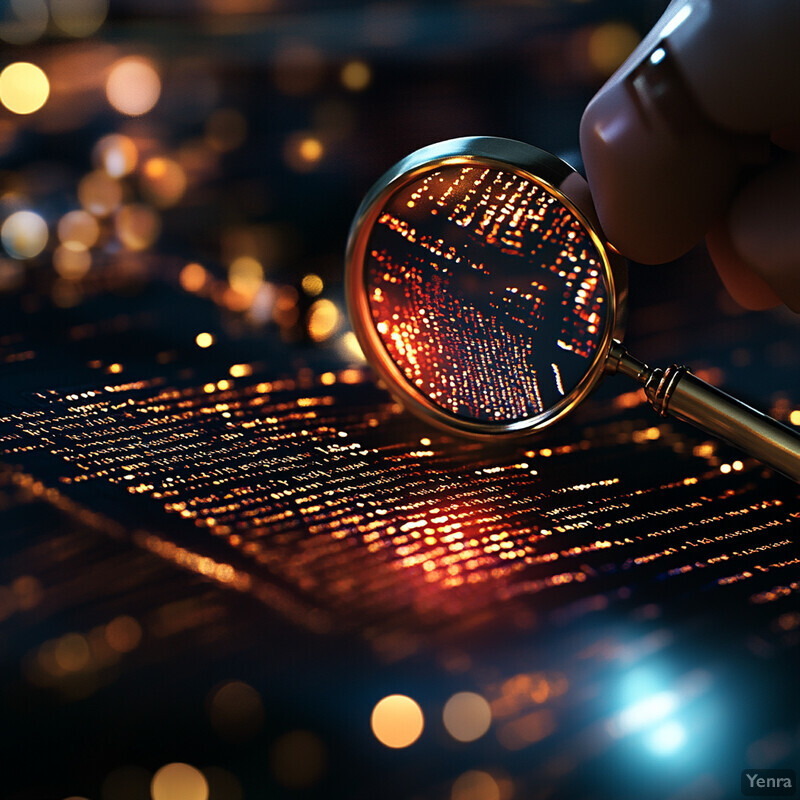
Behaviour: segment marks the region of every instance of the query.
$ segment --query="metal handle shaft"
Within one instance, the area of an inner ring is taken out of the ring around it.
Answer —
[[[800,435],[777,421],[701,380],[682,366],[674,365],[664,370],[650,367],[631,356],[620,343],[615,341],[610,349],[607,368],[610,373],[620,372],[633,378],[644,387],[649,403],[662,415],[671,415],[708,432],[743,450],[793,480],[800,483]]]

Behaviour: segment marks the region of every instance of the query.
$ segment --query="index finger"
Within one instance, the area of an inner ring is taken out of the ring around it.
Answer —
[[[673,0],[664,16],[588,106],[581,122],[581,145],[588,179],[600,221],[610,242],[626,256],[649,264],[673,260],[697,243],[727,208],[743,164],[768,159],[769,131],[796,122],[800,101],[800,89],[795,44],[800,28],[800,5],[792,0],[765,0],[757,5],[734,0],[724,3]]]

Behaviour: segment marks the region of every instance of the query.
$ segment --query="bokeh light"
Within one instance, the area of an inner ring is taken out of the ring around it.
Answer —
[[[243,681],[230,681],[213,690],[210,697],[209,708],[209,715],[212,727],[221,736],[226,739],[240,741],[250,738],[258,732],[263,724],[264,712],[262,701],[258,691]]]
[[[112,67],[106,83],[106,95],[110,104],[118,111],[129,116],[140,116],[151,110],[158,101],[161,91],[161,81],[155,66],[150,60],[137,56],[130,56],[117,61]]]
[[[451,792],[451,800],[502,800],[500,787],[495,779],[487,772],[476,770],[470,770],[459,776],[453,784]]]
[[[245,297],[249,300],[257,293],[264,280],[264,270],[262,264],[256,259],[250,256],[240,256],[232,261],[228,270],[228,277],[231,288]]]
[[[647,738],[646,742],[650,750],[657,755],[665,756],[673,754],[681,748],[686,742],[686,731],[683,725],[675,720],[671,720],[661,725],[651,732]]]
[[[105,628],[104,637],[108,645],[115,651],[119,653],[126,653],[135,649],[141,641],[142,635],[142,628],[136,619],[127,615],[122,615],[112,620]],[[112,364],[109,368],[109,372],[116,373],[120,372],[119,365]]]
[[[161,224],[159,216],[155,210],[146,204],[131,204],[122,207],[117,213],[115,219],[115,228],[118,238],[127,249],[134,251],[140,251],[149,248],[157,239],[161,230]]]
[[[666,717],[674,711],[678,703],[678,697],[671,691],[662,691],[645,697],[623,709],[618,715],[617,726],[620,733],[625,734],[639,730],[657,721]]]
[[[40,581],[32,575],[22,575],[15,579],[11,584],[11,589],[15,597],[16,606],[21,610],[30,610],[34,608],[42,601],[44,594],[44,590]]]
[[[20,262],[9,259],[0,258],[0,292],[8,292],[17,290],[24,283],[24,266]]]
[[[146,195],[159,207],[168,207],[176,204],[184,194],[187,184],[187,178],[182,166],[172,159],[161,157],[155,157],[149,159],[144,165],[142,171],[142,188]]]
[[[229,369],[229,374],[235,378],[245,377],[251,375],[253,371],[251,364],[234,364]]]
[[[91,214],[84,210],[74,210],[65,214],[59,221],[57,227],[58,237],[62,244],[71,249],[88,249],[95,245],[99,236],[100,229],[96,219]]]
[[[123,197],[122,186],[113,178],[101,170],[95,170],[82,178],[78,185],[77,194],[82,207],[94,215],[100,217],[108,216],[121,204]]]
[[[324,156],[325,150],[321,140],[313,135],[301,132],[297,132],[287,138],[284,148],[284,158],[289,167],[298,172],[308,172],[314,169]]]
[[[317,296],[324,290],[324,284],[322,279],[318,274],[310,273],[303,277],[301,284],[303,291],[310,296]]]
[[[195,337],[195,341],[198,347],[202,349],[206,349],[212,346],[215,340],[213,335],[207,332],[201,332]]]
[[[340,75],[341,81],[344,87],[352,91],[360,91],[366,88],[369,84],[372,78],[370,67],[364,61],[352,61],[345,64],[342,68]]]
[[[337,306],[330,300],[323,298],[314,302],[309,309],[307,320],[307,328],[309,336],[314,342],[322,342],[328,339],[337,329],[341,320],[341,314]]]
[[[0,26],[0,39],[10,44],[21,45],[33,42],[45,33],[48,22],[48,11],[44,0],[11,0],[2,4],[4,13]]]
[[[56,248],[53,254],[53,266],[57,273],[63,278],[70,280],[80,280],[90,271],[92,259],[91,255],[85,247],[78,243],[70,242],[69,245],[62,245]]]
[[[151,790],[152,800],[208,800],[209,796],[208,784],[204,775],[196,768],[186,763],[176,762],[165,765],[154,774],[151,784]]]
[[[179,275],[179,281],[181,285],[186,291],[193,292],[198,292],[205,286],[208,279],[208,273],[202,265],[194,262],[190,262],[183,267]]]
[[[622,64],[639,43],[640,37],[636,31],[631,25],[621,22],[608,22],[598,26],[589,34],[588,43],[588,57],[593,68],[603,77],[608,77]]]
[[[115,133],[103,137],[98,141],[93,150],[93,159],[96,165],[101,168],[110,176],[114,178],[120,178],[132,172],[136,166],[138,159],[138,150],[133,140],[127,136]]]
[[[283,786],[290,789],[304,789],[317,783],[323,775],[326,764],[326,752],[322,741],[313,732],[298,730],[283,735],[273,745],[270,755],[270,765],[276,780]]]
[[[381,743],[388,747],[397,749],[407,747],[413,744],[421,736],[424,726],[424,718],[421,708],[413,699],[404,695],[396,694],[385,697],[377,703],[372,712],[371,719],[371,727],[374,735]]]
[[[354,331],[346,331],[341,337],[339,342],[341,351],[346,359],[357,362],[365,362],[366,359]]]
[[[443,720],[445,727],[452,737],[463,742],[468,742],[476,740],[484,735],[488,730],[491,724],[492,717],[490,704],[480,695],[472,692],[461,692],[452,696],[445,705],[443,713]]]
[[[61,31],[76,38],[89,36],[96,32],[103,23],[108,12],[108,0],[50,0],[50,12],[54,23]]]
[[[54,656],[59,668],[67,672],[76,672],[82,670],[89,664],[90,656],[90,651],[88,643],[85,637],[77,633],[68,633],[61,637],[55,644]]]
[[[44,219],[38,213],[28,210],[21,210],[13,213],[5,220],[0,231],[0,238],[8,254],[14,258],[21,259],[32,258],[42,252],[48,242],[48,228]]]
[[[0,74],[0,101],[8,110],[20,115],[25,115],[33,113],[40,109],[48,99],[50,91],[50,85],[46,74],[40,67],[28,62],[15,62],[4,68]]]
[[[293,326],[297,323],[299,316],[298,304],[299,298],[299,292],[292,286],[281,286],[275,294],[272,311],[274,321],[282,328],[289,328]]]

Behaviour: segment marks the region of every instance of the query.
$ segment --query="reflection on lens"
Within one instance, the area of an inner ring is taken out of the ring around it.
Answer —
[[[609,289],[605,281],[603,260],[581,220],[550,191],[529,178],[490,167],[447,165],[426,173],[391,196],[380,211],[367,244],[364,277],[372,318],[386,352],[412,385],[442,409],[465,420],[506,424],[532,418],[553,408],[579,386],[595,362],[608,323]]]

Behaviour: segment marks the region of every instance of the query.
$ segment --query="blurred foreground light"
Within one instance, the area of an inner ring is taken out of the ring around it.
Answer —
[[[108,10],[108,0],[50,0],[50,11],[54,22],[59,29],[65,33],[76,38],[89,36],[97,31],[105,20]]]
[[[231,288],[251,300],[258,291],[264,280],[264,270],[262,264],[256,259],[250,256],[240,256],[233,260],[228,269],[228,277]]]
[[[27,62],[15,62],[7,66],[0,74],[0,101],[8,109],[14,113],[24,115],[33,113],[41,108],[48,99],[50,88],[48,79],[44,71],[34,64]]]
[[[446,703],[443,713],[443,720],[445,727],[452,737],[463,742],[468,742],[476,740],[485,734],[490,727],[492,718],[490,705],[481,695],[470,692],[461,692],[452,696]]]
[[[677,751],[686,743],[686,731],[683,725],[673,719],[658,727],[647,737],[646,742],[649,749],[657,755],[667,756]]]
[[[122,187],[116,180],[101,170],[95,170],[82,178],[78,185],[77,194],[82,207],[92,214],[99,217],[107,216],[121,204],[123,195]]]
[[[297,730],[283,735],[273,745],[270,756],[270,764],[276,780],[285,787],[291,789],[302,789],[312,786],[319,781],[325,769],[326,761],[325,747],[319,737],[308,731]]]
[[[190,292],[198,292],[204,287],[208,278],[207,272],[203,266],[194,262],[185,265],[182,269],[179,275],[179,281],[183,289]]]
[[[3,17],[0,21],[0,39],[10,44],[28,44],[39,38],[46,30],[48,22],[48,11],[44,0],[11,0],[2,3]]]
[[[142,636],[142,630],[140,624],[132,617],[125,615],[114,618],[105,628],[104,637],[109,646],[116,652],[125,653],[134,650],[140,643]],[[108,368],[111,373],[120,372],[120,369],[112,369],[120,366],[113,364]]]
[[[24,265],[17,261],[0,258],[0,292],[8,292],[17,290],[24,282],[25,273],[24,269]]]
[[[273,320],[282,328],[289,328],[296,324],[299,316],[298,306],[299,294],[297,290],[292,286],[282,286],[276,291],[272,309]]]
[[[90,658],[90,649],[85,637],[77,633],[68,633],[57,640],[54,652],[55,660],[59,668],[66,672],[77,672],[88,666]]]
[[[195,341],[198,347],[205,349],[211,347],[214,343],[214,339],[213,335],[207,332],[201,332],[195,337]]]
[[[143,189],[156,205],[160,207],[166,207],[174,205],[180,200],[184,193],[187,185],[186,175],[182,167],[174,160],[162,157],[155,157],[148,160],[144,165],[142,172]]]
[[[45,220],[36,212],[25,210],[13,213],[5,220],[0,231],[0,238],[8,254],[14,258],[21,259],[33,258],[45,248],[48,240],[48,229]]]
[[[87,274],[91,267],[91,253],[82,245],[74,243],[67,245],[60,245],[53,253],[53,266],[57,273],[63,278],[70,280],[79,280]]]
[[[284,159],[290,168],[298,172],[307,172],[313,170],[324,156],[324,147],[321,141],[315,136],[304,133],[294,133],[288,137],[284,146]]]
[[[139,116],[151,110],[159,99],[161,91],[161,81],[153,63],[147,59],[135,55],[118,60],[112,67],[106,83],[106,93],[109,103],[118,111],[129,116]]]
[[[347,358],[358,362],[362,362],[366,361],[363,351],[353,331],[346,331],[342,336],[340,340],[340,349]]]
[[[340,74],[341,81],[344,87],[352,91],[360,91],[366,88],[369,84],[371,80],[371,71],[368,65],[362,61],[351,61],[344,65]]]
[[[249,316],[252,321],[261,324],[265,324],[270,321],[273,317],[277,292],[275,286],[269,282],[264,282],[254,297],[250,306],[249,312]]]
[[[136,165],[138,158],[138,150],[132,139],[121,134],[110,134],[101,138],[96,144],[93,150],[93,158],[96,164],[103,169],[110,176],[114,178],[120,178],[132,172]]]
[[[317,296],[324,290],[324,284],[320,276],[312,273],[310,273],[303,277],[301,284],[303,291],[310,296]]]
[[[617,22],[607,22],[594,29],[589,36],[588,43],[588,57],[593,68],[603,77],[608,77],[622,64],[639,43],[640,37],[634,28],[627,23]]]
[[[14,580],[11,584],[11,589],[16,599],[16,605],[21,610],[29,610],[35,607],[42,601],[44,592],[41,582],[35,577],[28,575],[22,575]]]
[[[241,681],[230,681],[212,691],[209,704],[209,716],[212,727],[223,738],[234,741],[243,741],[257,734],[263,724],[264,712],[261,696],[255,688]]]
[[[617,720],[617,728],[620,733],[625,734],[638,730],[657,722],[670,714],[677,706],[677,697],[673,692],[663,691],[645,698],[629,706],[619,713]]]
[[[229,373],[232,377],[236,378],[245,377],[251,375],[253,370],[251,364],[233,364],[229,369]]]
[[[501,790],[496,780],[487,772],[476,770],[470,770],[458,777],[453,785],[451,793],[451,800],[502,800]]]
[[[309,337],[316,342],[326,341],[336,330],[340,323],[341,315],[336,305],[330,300],[324,298],[315,301],[308,310],[307,325]]]
[[[58,237],[62,244],[72,249],[89,249],[97,242],[100,230],[96,219],[85,210],[75,210],[67,213],[59,220],[57,228]]]
[[[115,228],[118,238],[127,249],[134,251],[139,251],[147,249],[157,240],[161,230],[161,224],[159,216],[156,211],[146,204],[131,204],[122,207],[118,212],[115,218]]]
[[[424,727],[424,719],[422,711],[418,704],[408,696],[396,694],[388,696],[379,701],[374,708],[371,717],[371,727],[374,735],[385,746],[396,749],[408,747],[420,737]]]
[[[151,790],[152,800],[208,800],[209,796],[208,784],[203,774],[197,769],[185,763],[176,762],[164,766],[154,774],[151,784]]]

